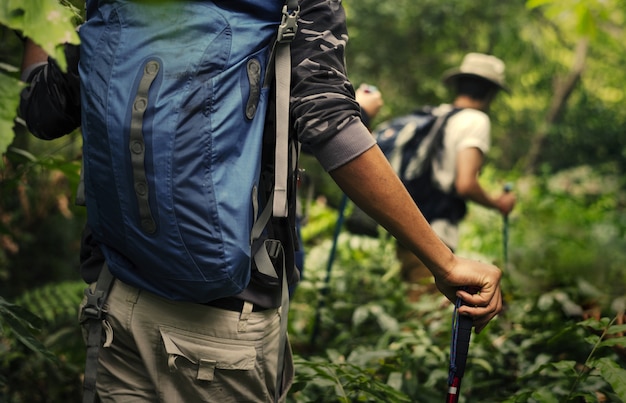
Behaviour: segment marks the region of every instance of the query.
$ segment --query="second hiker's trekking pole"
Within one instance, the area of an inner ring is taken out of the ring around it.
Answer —
[[[446,403],[457,403],[459,398],[460,389],[461,383],[465,370],[469,347],[471,332],[473,325],[473,320],[470,316],[459,315],[458,308],[465,303],[461,298],[457,298],[453,314],[452,327],[452,337],[450,351],[450,359],[448,383],[448,390],[446,399]],[[473,294],[479,291],[477,288],[472,287],[463,289]]]
[[[508,265],[508,241],[509,221],[508,214],[503,216],[503,227],[502,231],[503,237],[503,269],[506,270]],[[512,189],[513,186],[510,182],[504,185],[503,191],[508,194]]]
[[[338,240],[344,220],[345,211],[348,201],[348,197],[344,194],[341,199],[338,218],[336,223],[332,245],[327,265],[327,269],[324,284],[324,288],[322,289],[315,316],[312,333],[311,332],[310,344],[314,345],[317,337],[321,315],[321,308],[323,308],[328,291],[332,266],[334,262]]]

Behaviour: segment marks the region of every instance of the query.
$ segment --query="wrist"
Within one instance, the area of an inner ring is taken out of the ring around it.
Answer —
[[[436,253],[436,259],[429,261],[427,265],[433,275],[437,279],[445,279],[449,278],[454,271],[458,263],[458,258],[448,247],[444,245],[445,251]]]
[[[493,200],[492,205],[493,209],[498,211],[499,213],[503,214],[503,205],[500,198],[498,198]]]

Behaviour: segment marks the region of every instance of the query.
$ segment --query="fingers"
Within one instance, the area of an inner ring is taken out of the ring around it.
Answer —
[[[499,209],[503,215],[507,215],[510,214],[514,207],[516,203],[516,199],[513,193],[504,193],[500,196],[499,203]]]
[[[476,333],[480,333],[493,318],[502,311],[503,306],[500,283],[502,271],[496,266],[469,259],[456,257],[456,265],[443,277],[435,279],[439,290],[453,302],[459,297],[464,302],[458,310],[459,314],[469,316],[473,318]]]
[[[483,292],[472,295],[464,291],[457,292],[457,297],[462,298],[465,303],[459,309],[459,314],[470,316],[474,319],[475,333],[480,333],[493,318],[502,311],[503,306],[502,302],[501,293],[498,287],[493,293]]]

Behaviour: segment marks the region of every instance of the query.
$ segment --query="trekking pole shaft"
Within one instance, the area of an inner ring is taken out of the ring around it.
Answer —
[[[460,315],[458,322],[457,351],[456,349],[457,376],[462,377],[464,374],[468,355],[471,332],[473,325],[473,320],[471,317]]]
[[[464,375],[469,350],[469,346],[471,335],[471,330],[473,326],[473,321],[471,317],[463,316],[459,316],[458,321],[458,328],[456,352],[456,372],[448,389],[448,395],[446,403],[456,403],[458,402],[461,383],[462,378]]]
[[[508,215],[503,215],[503,227],[502,231],[503,239],[503,268],[506,269],[508,265],[508,237],[509,223],[509,219]],[[503,191],[508,194],[512,189],[512,184],[508,183],[504,185]]]
[[[455,324],[456,328],[453,334],[453,339],[451,349],[451,366],[450,370],[453,376],[449,380],[448,390],[447,394],[446,403],[458,403],[460,388],[462,378],[464,375],[469,349],[473,320],[470,316],[459,315],[455,308]],[[464,287],[466,291],[473,294],[477,293],[479,289],[475,287]],[[464,306],[465,302],[461,300],[459,304]]]
[[[339,209],[339,214],[335,228],[332,246],[329,256],[324,284],[324,288],[322,289],[321,294],[317,307],[312,331],[310,340],[310,344],[314,346],[319,329],[319,325],[321,314],[321,309],[323,308],[328,290],[330,280],[330,276],[335,257],[338,240],[341,230],[344,218],[345,211],[348,201],[348,197],[344,194],[342,197]]]

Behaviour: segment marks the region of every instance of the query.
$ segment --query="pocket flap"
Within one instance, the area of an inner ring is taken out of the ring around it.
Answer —
[[[237,343],[236,341],[219,339],[178,329],[174,329],[166,327],[160,327],[160,331],[166,352],[170,356],[168,361],[171,369],[175,369],[174,361],[179,357],[184,357],[186,360],[200,368],[213,368],[231,370],[249,370],[254,368],[256,357],[256,351],[254,345],[245,342]]]

